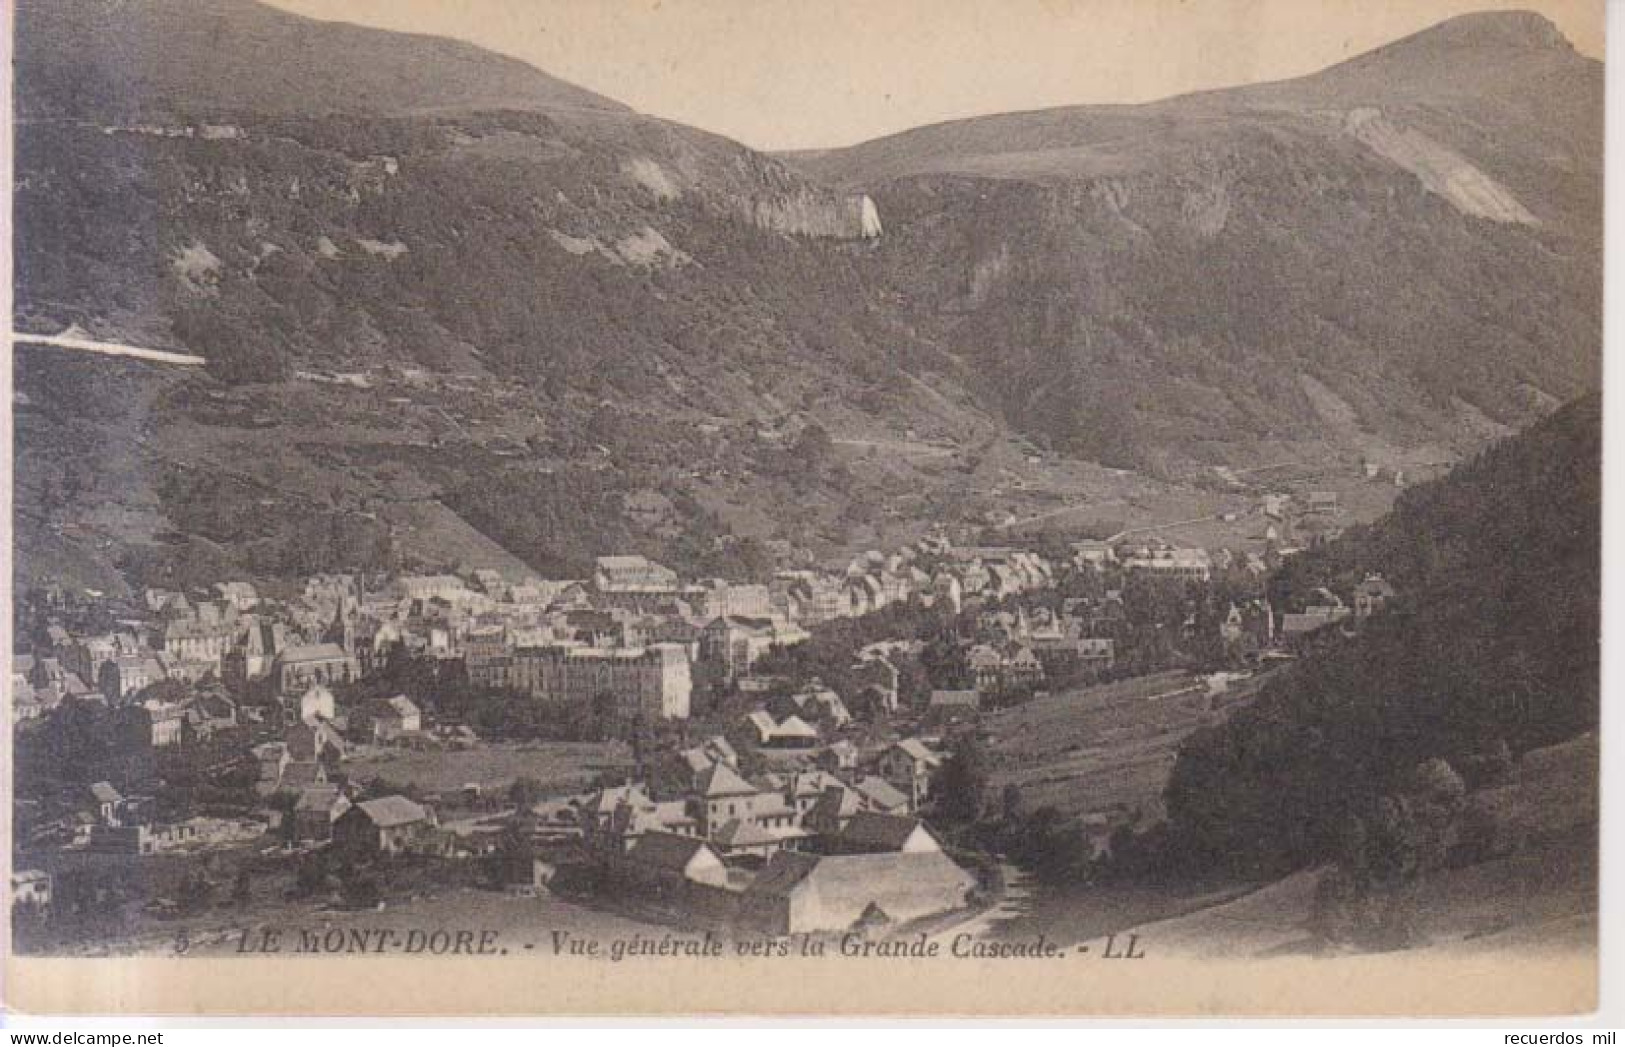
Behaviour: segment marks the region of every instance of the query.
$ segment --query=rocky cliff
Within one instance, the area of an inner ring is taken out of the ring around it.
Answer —
[[[1283,441],[1323,440],[1346,449],[1446,440],[1477,418],[1521,426],[1547,405],[1598,385],[1600,347],[1602,65],[1578,55],[1544,18],[1518,13],[1465,16],[1303,80],[1201,94],[1140,106],[1078,107],[960,121],[796,159],[809,173],[875,197],[887,218],[887,239],[871,260],[872,279],[896,287],[918,329],[968,364],[1011,422],[1076,452],[1134,466],[1172,458],[1236,462],[1276,453]]]

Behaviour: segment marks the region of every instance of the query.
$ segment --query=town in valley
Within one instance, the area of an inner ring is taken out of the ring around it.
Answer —
[[[992,775],[1008,780],[1002,802],[1016,815],[1021,787],[987,750],[1001,712],[1127,680],[1160,681],[1144,702],[1195,700],[1193,724],[1224,715],[1263,675],[1327,633],[1354,630],[1395,595],[1380,575],[1292,610],[1272,606],[1264,580],[1270,564],[1297,551],[1275,537],[1305,524],[1318,542],[1338,518],[1335,494],[1260,497],[1252,550],[1176,547],[1154,536],[973,546],[933,534],[899,550],[866,552],[839,570],[787,569],[759,582],[689,579],[641,555],[602,555],[587,579],[517,578],[489,568],[435,574],[321,575],[277,587],[232,579],[190,592],[148,589],[134,605],[58,589],[30,591],[18,626],[31,646],[12,663],[20,782],[14,901],[22,943],[100,949],[155,942],[260,952],[342,949],[493,953],[487,932],[315,934],[292,925],[385,910],[410,924],[412,910],[459,892],[535,898],[613,920],[766,935],[832,934],[856,927],[950,929],[999,904],[1014,865],[967,832]],[[1079,827],[1092,854],[1143,812],[1122,808]]]

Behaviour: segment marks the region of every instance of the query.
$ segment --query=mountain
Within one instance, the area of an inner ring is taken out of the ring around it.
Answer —
[[[945,524],[965,533],[1018,518],[1183,519],[1220,511],[1189,483],[1194,465],[1277,462],[1446,461],[1596,383],[1600,318],[1600,72],[1534,19],[1499,17],[1456,23],[1303,80],[1129,107],[1071,109],[967,121],[792,161],[628,109],[506,58],[450,41],[315,22],[243,0],[23,0],[17,5],[16,328],[46,334],[75,324],[95,337],[204,356],[204,372],[22,349],[16,355],[19,577],[105,588],[377,566],[479,564],[573,574],[609,548],[665,557],[686,571],[743,574],[810,558],[834,560]]]
[[[1525,432],[1496,444],[1442,479],[1408,490],[1389,517],[1291,561],[1276,580],[1277,598],[1290,602],[1320,585],[1344,586],[1373,571],[1391,580],[1398,600],[1353,637],[1314,652],[1267,685],[1254,704],[1184,743],[1165,794],[1173,849],[1186,861],[1273,875],[1329,856],[1349,815],[1365,815],[1378,798],[1399,792],[1415,767],[1437,758],[1468,774],[1501,751],[1513,757],[1594,731],[1600,712],[1601,397],[1592,395],[1568,405]]]
[[[636,114],[506,58],[445,41],[310,21],[242,0],[29,0],[20,4],[15,209],[18,329],[51,334],[75,323],[95,337],[205,356],[207,375],[21,349],[17,465],[23,576],[67,578],[95,588],[241,572],[274,575],[342,566],[469,561],[574,573],[612,547],[670,557],[685,569],[736,572],[762,564],[767,539],[810,555],[880,544],[885,533],[985,511],[991,496],[967,492],[1035,473],[1019,440],[959,382],[959,365],[907,327],[862,270],[878,229],[872,205],[719,136]],[[1077,465],[1067,472],[1119,484],[1103,470]]]
[[[623,105],[547,75],[525,63],[444,38],[386,32],[338,22],[319,22],[243,0],[77,0],[64,3],[26,0],[18,8],[18,36],[27,42],[16,53],[16,109],[24,119],[97,116],[134,122],[233,112],[315,115],[340,112],[400,116],[423,112],[489,109],[627,111]]]
[[[1218,463],[1268,460],[1289,447],[1392,457],[1469,428],[1517,427],[1599,383],[1603,72],[1539,15],[1508,13],[1464,16],[1303,79],[1185,96],[1144,105],[1084,106],[955,121],[845,148],[788,158],[821,179],[874,196],[888,232],[873,260],[876,277],[894,288],[916,327],[966,364],[1008,420],[1068,450],[1125,465],[1151,465],[1170,457]]]

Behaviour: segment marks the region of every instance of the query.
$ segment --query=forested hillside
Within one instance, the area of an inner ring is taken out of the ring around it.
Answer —
[[[1409,490],[1389,517],[1293,561],[1276,580],[1278,596],[1381,571],[1398,589],[1398,601],[1353,637],[1316,651],[1271,683],[1255,704],[1185,743],[1166,793],[1171,855],[1194,866],[1274,873],[1328,856],[1348,815],[1366,813],[1377,799],[1399,789],[1420,764],[1439,757],[1461,770],[1504,750],[1511,755],[1573,737],[1597,725],[1599,711],[1601,403],[1595,395],[1575,402],[1525,433],[1495,445],[1441,480]]]
[[[312,535],[343,534],[326,545],[368,552],[353,568],[392,558],[432,566],[521,560],[540,570],[578,572],[608,548],[637,549],[700,572],[735,562],[732,530],[827,549],[896,494],[918,496],[946,480],[873,474],[870,483],[831,483],[818,462],[785,463],[799,433],[824,429],[873,438],[990,442],[1007,435],[953,376],[958,366],[892,315],[857,265],[871,245],[861,203],[741,144],[633,112],[514,61],[467,45],[358,27],[324,25],[245,0],[170,0],[149,4],[30,0],[19,6],[15,326],[47,334],[77,323],[93,336],[202,355],[208,376],[103,366],[91,377],[76,362],[33,355],[18,366],[26,395],[17,456],[23,576],[67,578],[91,587],[182,582],[203,571],[278,576],[312,567]],[[802,496],[798,520],[763,519],[794,490]]]
[[[374,560],[441,567],[477,562],[576,572],[610,541],[700,571],[759,562],[758,548],[836,560],[937,523],[970,530],[1072,506],[1108,517],[1226,467],[1313,460],[1353,471],[1360,455],[1397,468],[1447,462],[1598,384],[1601,71],[1537,16],[1485,16],[1452,22],[1313,77],[1138,106],[1081,107],[960,121],[790,163],[700,130],[639,114],[510,59],[455,42],[312,21],[245,0],[23,0],[17,6],[16,329],[49,335],[76,323],[94,337],[204,356],[206,375],[106,367],[87,379],[75,360],[24,359],[16,460],[20,577],[69,579],[92,588],[180,582],[201,571],[277,577],[311,567],[312,534]]]

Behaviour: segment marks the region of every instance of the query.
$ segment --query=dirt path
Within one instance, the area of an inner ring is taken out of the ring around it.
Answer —
[[[1003,884],[1003,892],[998,902],[963,921],[942,928],[931,935],[932,939],[946,943],[956,936],[967,933],[976,938],[983,938],[1000,925],[1018,918],[1029,911],[1032,894],[1030,879],[1026,873],[1012,864],[1000,862],[1000,873]]]
[[[1114,499],[1106,501],[1068,505],[1038,513],[1033,515],[1003,522],[995,525],[996,530],[1006,531],[1020,528],[1030,524],[1057,517],[1075,513],[1083,513],[1098,514],[1100,510],[1122,506],[1128,504],[1122,499]]]

